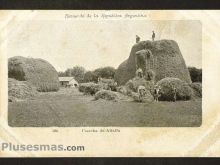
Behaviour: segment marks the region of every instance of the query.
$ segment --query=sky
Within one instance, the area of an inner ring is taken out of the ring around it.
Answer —
[[[135,38],[136,34],[140,36],[141,40],[151,40],[152,30],[154,30],[156,34],[156,40],[165,39],[171,39],[177,41],[187,66],[194,66],[198,68],[202,68],[202,24],[198,21],[159,21],[127,20],[98,20],[94,21],[82,20],[76,20],[74,21],[24,21],[8,31],[7,52],[8,57],[20,56],[45,59],[54,66],[57,71],[64,71],[67,69],[77,65],[82,66],[87,70],[93,70],[100,67],[108,66],[112,66],[116,68],[125,60],[129,57],[130,51],[135,42]]]

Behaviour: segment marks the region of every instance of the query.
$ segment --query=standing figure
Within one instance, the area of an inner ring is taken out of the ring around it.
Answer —
[[[177,94],[177,90],[173,85],[172,87],[172,91],[173,97],[173,101],[176,102]]]
[[[155,38],[155,34],[153,30],[152,32],[152,40],[153,42]]]
[[[143,72],[141,68],[138,68],[136,71],[136,77],[141,78],[143,77]]]
[[[140,40],[140,38],[137,34],[136,36],[136,42],[137,44]]]
[[[156,85],[154,89],[154,101],[158,102],[159,100],[160,94],[160,90],[161,90],[160,86]]]
[[[144,86],[140,85],[140,87],[139,85],[137,90],[139,97],[139,101],[142,102],[143,102],[144,97],[146,93],[146,88]]]

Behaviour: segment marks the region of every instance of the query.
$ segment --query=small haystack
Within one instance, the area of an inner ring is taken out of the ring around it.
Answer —
[[[177,78],[171,78],[167,77],[157,82],[157,85],[160,86],[161,90],[160,91],[161,95],[159,99],[159,100],[163,100],[172,101],[174,96],[173,89],[176,88],[176,94],[177,100],[187,100],[191,99],[192,93],[192,91],[189,85],[185,82]]]
[[[20,100],[26,99],[36,95],[37,93],[36,89],[31,86],[28,82],[24,81],[18,81],[14,79],[10,78],[8,78],[8,101],[11,102],[15,101]]]
[[[95,100],[101,99],[110,100],[116,101],[120,99],[120,97],[118,93],[113,91],[107,90],[102,90],[98,91],[95,95]]]
[[[42,92],[55,91],[59,90],[59,85],[58,74],[54,67],[46,61],[41,59],[27,58],[19,56],[17,56],[8,59],[8,76],[9,78],[13,78],[20,81],[26,81],[37,88],[37,90]]]

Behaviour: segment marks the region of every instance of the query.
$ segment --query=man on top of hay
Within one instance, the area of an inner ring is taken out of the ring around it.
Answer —
[[[153,30],[152,32],[152,40],[153,42],[155,38],[155,34]]]
[[[136,36],[136,42],[137,44],[140,40],[140,38],[137,34]]]

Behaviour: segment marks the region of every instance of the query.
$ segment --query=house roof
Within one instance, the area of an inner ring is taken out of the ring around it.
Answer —
[[[68,82],[72,80],[73,79],[75,78],[73,77],[59,77],[59,81],[68,81]]]

